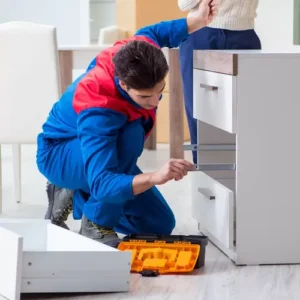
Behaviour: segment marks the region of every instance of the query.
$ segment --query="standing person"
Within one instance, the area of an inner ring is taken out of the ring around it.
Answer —
[[[185,106],[190,133],[191,143],[196,145],[197,141],[197,123],[193,116],[193,50],[226,49],[261,49],[261,42],[254,29],[254,25],[258,3],[258,0],[218,0],[218,11],[217,15],[212,22],[205,27],[191,34],[180,46],[180,55],[181,73],[183,84],[183,89]],[[178,6],[183,11],[190,11],[188,15],[191,16],[196,13],[202,0],[178,0]],[[193,151],[193,157],[194,163],[197,163],[197,156],[195,151]]]
[[[85,73],[69,86],[58,102],[55,103],[38,137],[37,162],[38,169],[50,182],[47,187],[49,206],[45,217],[55,224],[67,228],[65,222],[72,209],[74,219],[82,219],[80,233],[87,237],[115,247],[119,241],[116,231],[123,234],[146,233],[170,234],[175,226],[175,218],[166,201],[155,186],[164,184],[170,180],[180,180],[186,175],[188,170],[194,170],[194,165],[186,160],[172,159],[155,172],[144,173],[137,167],[137,161],[143,150],[145,140],[150,133],[155,123],[155,115],[165,84],[165,78],[168,72],[167,60],[160,48],[165,47],[178,47],[191,33],[209,24],[216,12],[216,1],[203,0],[195,15],[176,20],[163,22],[142,28],[131,39],[119,41],[113,46],[100,53],[92,62]]]

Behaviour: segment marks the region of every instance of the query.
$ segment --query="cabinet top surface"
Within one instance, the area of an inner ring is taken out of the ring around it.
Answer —
[[[204,53],[220,54],[243,55],[287,55],[291,54],[295,55],[295,54],[300,56],[300,47],[293,47],[295,48],[285,49],[272,49],[252,50],[194,50],[195,53],[201,53],[206,52]]]

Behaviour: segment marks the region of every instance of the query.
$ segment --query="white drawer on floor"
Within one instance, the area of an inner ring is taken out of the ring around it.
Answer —
[[[236,77],[229,75],[194,69],[193,88],[193,104],[194,118],[231,133],[236,133]]]
[[[10,300],[20,300],[20,293],[56,293],[111,292],[125,292],[129,290],[129,282],[131,259],[131,252],[123,252],[54,225],[50,224],[45,220],[8,220],[0,219],[0,294]]]
[[[217,181],[218,180],[213,179],[204,173],[199,171],[189,172],[189,175],[191,180],[192,198],[192,213],[194,218],[200,223],[200,227],[205,229],[209,237],[211,236],[215,239],[222,243],[225,247],[229,249],[233,247],[234,239],[234,192]]]

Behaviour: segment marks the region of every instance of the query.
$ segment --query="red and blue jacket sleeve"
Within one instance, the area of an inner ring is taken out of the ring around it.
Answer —
[[[77,123],[78,137],[80,140],[85,172],[91,195],[97,201],[112,202],[121,203],[133,197],[132,183],[134,176],[118,172],[117,140],[120,129],[124,126],[127,121],[127,116],[120,112],[104,107],[103,103],[105,103],[106,99],[100,99],[104,96],[99,95],[98,90],[97,81],[90,79],[84,79],[78,85],[73,101],[73,106],[77,114]]]
[[[186,17],[181,19],[166,21],[162,22],[141,28],[136,32],[135,36],[142,36],[146,37],[150,39],[154,42],[161,48],[165,47],[170,48],[177,48],[183,42],[187,39],[189,35],[188,30],[187,21]]]

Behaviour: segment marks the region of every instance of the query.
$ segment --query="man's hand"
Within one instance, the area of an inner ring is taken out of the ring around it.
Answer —
[[[161,169],[153,173],[152,172],[151,180],[154,184],[155,185],[160,185],[174,179],[176,181],[180,180],[185,176],[186,176],[188,171],[194,170],[195,168],[193,164],[183,159],[170,159]]]
[[[188,17],[187,20],[188,31],[189,33],[190,34],[208,25],[213,19],[217,13],[218,6],[217,1],[218,0],[202,0],[202,1],[199,6],[198,11],[194,14]]]
[[[198,17],[205,25],[206,26],[211,22],[217,13],[217,8],[218,8],[217,4],[217,0],[203,0],[200,4],[198,10]]]
[[[181,180],[185,176],[186,176],[188,171],[192,171],[196,169],[193,164],[183,159],[170,159],[161,169],[155,172],[151,173],[144,173],[136,175],[133,179],[132,185],[133,195],[137,195],[147,190],[156,185],[161,185],[169,181],[174,179],[176,181]]]

